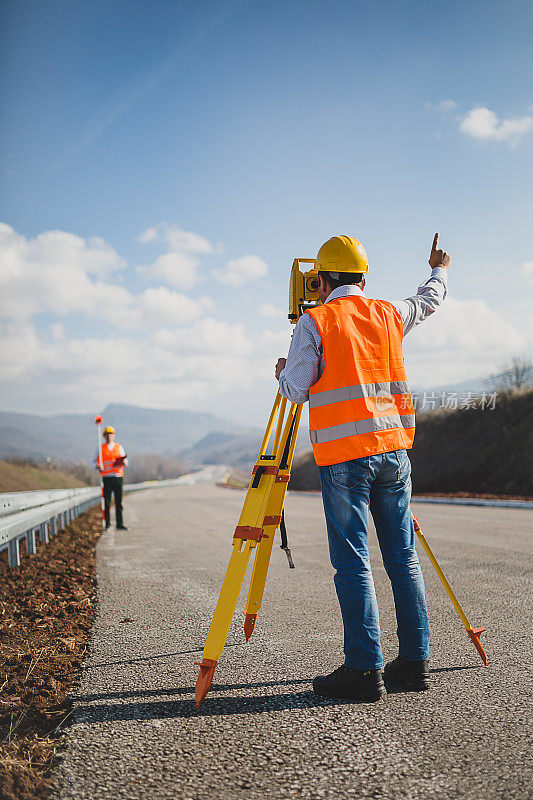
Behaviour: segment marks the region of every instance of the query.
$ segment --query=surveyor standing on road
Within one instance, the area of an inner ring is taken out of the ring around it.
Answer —
[[[439,248],[436,233],[429,259],[431,277],[420,285],[416,295],[394,303],[366,297],[363,291],[368,265],[366,252],[356,238],[336,235],[322,246],[317,256],[320,306],[304,312],[296,325],[287,359],[279,358],[275,371],[281,394],[297,404],[309,400],[310,436],[320,475],[331,562],[336,571],[334,579],[344,625],[345,663],[329,675],[314,678],[313,690],[322,695],[375,700],[385,694],[378,608],[370,565],[368,545],[368,508],[373,516],[384,565],[393,588],[400,656],[385,666],[385,675],[417,691],[429,688],[429,626],[424,581],[415,548],[415,532],[410,508],[411,486],[411,465],[406,451],[412,447],[415,429],[415,416],[405,372],[401,338],[439,307],[447,293],[447,270],[452,258]]]
[[[110,526],[110,507],[112,494],[114,493],[116,521],[116,527],[120,530],[128,530],[123,523],[122,495],[123,491],[124,466],[128,464],[125,449],[115,439],[115,430],[112,426],[108,426],[103,430],[104,442],[101,446],[101,453],[97,451],[95,464],[103,478],[105,513],[105,526],[107,531]]]

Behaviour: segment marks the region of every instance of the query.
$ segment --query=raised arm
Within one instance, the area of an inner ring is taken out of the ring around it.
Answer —
[[[447,295],[447,271],[451,262],[451,255],[438,248],[439,233],[435,233],[428,263],[431,268],[431,277],[422,283],[418,288],[416,295],[399,301],[392,301],[402,318],[404,336],[417,325],[437,310]]]

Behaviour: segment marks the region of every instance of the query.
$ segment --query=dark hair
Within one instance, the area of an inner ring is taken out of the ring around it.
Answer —
[[[364,277],[364,273],[355,273],[345,272],[335,273],[339,277],[334,279],[328,271],[320,271],[320,273],[324,278],[334,289],[342,285],[352,285],[361,283]]]

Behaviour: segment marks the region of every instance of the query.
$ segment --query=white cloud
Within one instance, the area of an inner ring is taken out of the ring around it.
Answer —
[[[198,298],[198,301],[203,308],[207,311],[212,311],[215,307],[215,303],[212,297],[206,296],[202,296]]]
[[[477,107],[470,110],[459,125],[460,130],[466,135],[480,140],[491,141],[506,141],[514,144],[527,133],[533,130],[533,116],[526,116],[514,118],[501,119],[492,111],[485,107]]]
[[[161,222],[154,226],[146,229],[139,238],[140,243],[163,242],[168,246],[168,252],[158,257],[155,262],[148,266],[139,267],[138,271],[152,277],[157,277],[176,287],[186,291],[191,289],[197,281],[200,262],[196,254],[210,254],[214,252],[214,247],[206,238],[198,234],[182,230],[178,225]]]
[[[157,327],[165,325],[178,325],[190,322],[203,314],[203,309],[199,303],[185,295],[174,292],[162,286],[155,288],[148,288],[138,299],[138,312],[140,324]]]
[[[408,375],[412,383],[418,385],[439,385],[478,377],[493,371],[496,365],[518,352],[522,352],[527,349],[527,334],[519,330],[498,312],[493,310],[482,299],[463,301],[449,296],[440,310],[414,330],[405,340],[406,360]]]
[[[163,287],[150,288],[140,295],[134,295],[125,287],[100,279],[103,274],[123,268],[124,262],[115,251],[101,239],[92,239],[87,243],[79,237],[62,231],[45,232],[33,239],[27,239],[13,230],[10,226],[0,223],[0,259],[3,267],[0,273],[0,317],[22,323],[43,312],[52,313],[59,317],[74,313],[106,321],[117,328],[130,329],[178,324],[196,319],[203,314],[203,307],[191,298]],[[61,324],[50,330],[57,341],[65,335]],[[185,279],[181,284],[189,285]]]
[[[220,270],[213,270],[211,274],[220,282],[231,285],[236,288],[248,281],[260,278],[266,275],[268,271],[268,266],[261,258],[255,255],[246,255],[236,259],[230,260],[224,268]]]
[[[0,273],[0,316],[12,319],[25,319],[43,311],[51,311],[61,315],[71,312],[96,313],[99,305],[104,303],[104,296],[108,309],[110,302],[122,303],[129,294],[125,289],[113,284],[107,284],[98,279],[107,273],[124,268],[124,262],[113,249],[100,239],[94,239],[87,243],[79,237],[63,231],[52,231],[40,234],[34,239],[27,239],[13,230],[9,225],[0,223],[0,255],[2,266]]]
[[[61,230],[31,239],[18,234],[7,224],[0,228],[0,304],[0,336],[2,356],[0,366],[4,407],[41,411],[81,410],[128,398],[128,402],[151,407],[183,407],[210,409],[225,398],[227,415],[237,415],[242,409],[241,399],[248,391],[253,415],[262,404],[261,387],[273,392],[272,363],[288,347],[288,334],[284,331],[284,347],[276,334],[262,335],[256,323],[249,332],[241,321],[234,324],[212,317],[215,304],[211,297],[192,298],[165,285],[150,287],[135,295],[126,283],[118,285],[107,275],[112,268],[122,269],[123,261],[103,239],[87,241]],[[239,281],[266,272],[265,263],[253,256],[229,265],[228,276]],[[186,258],[196,258],[196,253],[170,250],[157,266],[170,272],[174,281]],[[93,328],[87,337],[72,335],[74,324],[70,315],[77,315]],[[201,242],[176,236],[173,241],[198,251],[207,247]],[[110,334],[100,325],[103,318],[118,333]],[[145,233],[145,239],[164,234]]]
[[[447,114],[456,109],[458,106],[457,102],[451,99],[446,99],[438,102],[434,104],[432,103],[426,103],[426,107],[428,110],[435,111],[442,114]]]
[[[228,354],[234,356],[246,356],[251,354],[252,346],[250,340],[246,335],[242,323],[232,324],[210,318],[203,318],[187,328],[163,329],[157,331],[154,336],[154,342],[168,350],[190,353]]]
[[[39,386],[39,409],[46,406],[59,410],[99,407],[113,400],[128,398],[128,402],[151,407],[169,407],[212,408],[220,395],[253,386],[256,374],[252,354],[253,346],[241,323],[234,325],[212,319],[204,319],[187,326],[162,329],[143,339],[136,339],[126,336],[82,339],[78,338],[57,340],[39,334],[30,323],[21,328],[15,324],[7,324],[0,328],[3,356],[0,362],[0,380],[9,390],[8,405],[14,406],[11,398],[29,398],[37,381]]]
[[[139,238],[139,242],[144,243],[148,243],[154,241],[162,241],[166,243],[171,250],[193,253],[199,253],[208,254],[214,251],[213,245],[204,237],[195,233],[182,230],[178,225],[162,222],[145,230]]]
[[[138,241],[141,243],[148,243],[159,239],[159,234],[157,226],[152,226],[154,227],[147,228],[139,237]]]
[[[181,230],[177,225],[168,225],[165,230],[165,238],[169,246],[172,250],[196,253],[207,254],[212,253],[214,249],[212,245],[206,238],[192,232],[188,232]]]
[[[527,262],[522,265],[522,273],[526,279],[527,282],[533,285],[533,262]]]
[[[159,278],[170,284],[185,291],[192,289],[197,279],[197,271],[200,264],[199,259],[195,256],[185,252],[180,252],[172,251],[158,257],[150,266],[141,268],[140,271],[152,278]]]
[[[259,313],[263,316],[270,318],[284,318],[285,314],[284,310],[279,307],[273,305],[268,303],[264,303],[259,306]]]
[[[63,325],[59,323],[54,323],[50,325],[50,331],[54,340],[59,341],[65,339],[65,330]]]

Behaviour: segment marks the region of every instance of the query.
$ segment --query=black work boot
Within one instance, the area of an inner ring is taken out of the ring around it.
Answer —
[[[382,677],[381,670],[353,670],[343,665],[327,676],[317,676],[313,681],[313,691],[320,695],[332,697],[350,698],[362,700],[378,700],[386,695],[386,692]]]
[[[430,687],[430,676],[428,664],[428,660],[410,661],[399,656],[395,660],[386,664],[384,670],[385,676],[393,682],[400,684],[409,689],[420,691],[428,690]]]

